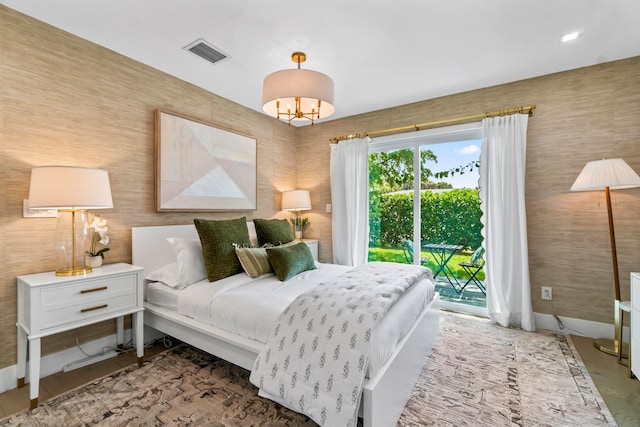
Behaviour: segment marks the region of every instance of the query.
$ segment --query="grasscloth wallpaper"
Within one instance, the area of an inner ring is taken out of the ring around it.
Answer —
[[[603,157],[621,157],[640,172],[640,61],[638,57],[421,102],[296,129],[7,8],[0,5],[0,330],[0,368],[15,364],[16,275],[55,269],[52,243],[56,219],[22,219],[21,203],[28,195],[30,168],[37,165],[66,164],[106,168],[110,173],[115,208],[101,212],[109,222],[112,240],[106,262],[131,262],[131,226],[190,223],[195,216],[209,218],[232,218],[245,215],[249,218],[287,217],[280,209],[280,191],[301,187],[311,190],[313,210],[306,214],[311,219],[304,236],[320,238],[320,261],[331,261],[331,218],[324,208],[331,200],[329,177],[329,138],[350,133],[394,127],[530,104],[538,105],[529,122],[526,183],[532,297],[535,311],[601,322],[613,322],[611,263],[604,196],[599,193],[571,193],[567,191],[586,162]],[[157,108],[172,111],[258,139],[258,207],[257,211],[196,214],[154,212],[153,111]],[[629,296],[629,272],[640,270],[640,220],[636,211],[640,203],[640,189],[615,192],[614,207],[623,297]],[[43,340],[43,354],[74,346],[76,334],[81,343],[116,331],[112,321]],[[553,286],[553,302],[539,300],[540,286]]]
[[[115,53],[0,5],[0,124],[1,175],[0,194],[0,343],[0,368],[15,364],[16,320],[16,276],[55,269],[55,254],[52,250],[56,219],[22,219],[22,199],[28,198],[31,167],[38,165],[63,164],[104,168],[109,171],[115,208],[100,212],[108,221],[111,240],[105,262],[131,262],[131,226],[191,223],[194,217],[217,219],[243,216],[266,218],[285,215],[280,209],[280,191],[296,188],[296,172],[291,159],[295,157],[294,129],[284,124]],[[256,211],[213,213],[156,213],[154,202],[154,110],[158,108],[174,112],[257,139],[257,176],[259,197]],[[115,322],[106,322],[97,326],[43,339],[43,355],[75,345],[75,334],[82,343],[115,331]]]
[[[435,99],[333,121],[301,129],[297,137],[297,162],[298,187],[312,189],[314,206],[321,208],[330,201],[329,166],[329,138],[349,134],[410,125],[533,104],[538,106],[529,120],[527,146],[526,202],[533,310],[538,312],[613,324],[613,286],[610,245],[604,192],[569,192],[570,187],[586,163],[596,159],[621,157],[640,174],[640,56],[625,60],[612,62]],[[622,294],[623,299],[629,299],[629,272],[640,270],[640,188],[614,191],[613,206]],[[312,218],[313,231],[321,238],[322,258],[327,258],[327,242],[331,241],[330,218]],[[553,301],[541,301],[541,286],[553,286]]]

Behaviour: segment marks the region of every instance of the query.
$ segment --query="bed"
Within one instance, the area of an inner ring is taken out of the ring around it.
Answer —
[[[423,303],[414,321],[403,332],[394,348],[389,348],[379,361],[377,366],[369,371],[363,389],[359,412],[365,427],[378,427],[395,425],[410,395],[414,385],[427,359],[439,331],[439,295],[433,292],[431,297]],[[182,291],[170,290],[153,283],[147,283],[145,291],[145,324],[150,327],[210,353],[246,369],[251,370],[263,345],[260,341],[232,332],[229,328],[223,329],[192,317],[181,314],[176,310],[175,297]],[[194,225],[137,227],[132,228],[132,242],[133,264],[143,267],[147,274],[176,261],[176,254],[166,238],[197,239],[198,235]],[[318,264],[318,274],[335,271],[338,267]],[[247,224],[251,234],[255,233],[252,222]],[[187,288],[190,292],[196,292],[198,287],[194,285]],[[212,288],[202,284],[202,288]],[[229,278],[236,281],[241,278]]]

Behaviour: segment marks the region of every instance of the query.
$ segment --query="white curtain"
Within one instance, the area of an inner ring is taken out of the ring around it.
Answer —
[[[494,322],[505,327],[516,326],[528,331],[535,330],[531,301],[525,202],[525,184],[526,138],[528,114],[515,114],[483,120],[484,133],[479,182],[486,264],[484,268],[487,286],[487,309],[490,319]]]
[[[368,162],[368,146],[370,138],[361,139],[344,140],[331,145],[330,169],[332,201],[332,228],[333,262],[337,264],[355,266],[365,263],[367,259],[369,232],[369,214],[368,197],[369,185]]]

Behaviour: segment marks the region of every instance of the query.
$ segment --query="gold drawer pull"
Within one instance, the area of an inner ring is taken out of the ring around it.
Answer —
[[[107,286],[103,286],[103,287],[96,288],[83,290],[80,291],[81,294],[89,293],[98,291],[107,290],[108,288]]]
[[[91,311],[106,308],[109,306],[106,304],[104,304],[99,306],[93,307],[91,308],[81,309],[81,313],[85,313]]]

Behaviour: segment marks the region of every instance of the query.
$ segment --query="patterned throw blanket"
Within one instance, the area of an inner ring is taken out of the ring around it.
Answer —
[[[320,284],[310,291],[299,296],[277,319],[267,342],[259,354],[250,377],[251,382],[260,388],[259,395],[275,401],[293,410],[305,414],[322,426],[357,426],[357,412],[368,362],[373,331],[377,324],[403,293],[413,284],[424,277],[431,277],[431,270],[420,266],[377,262],[357,267],[336,278]]]

